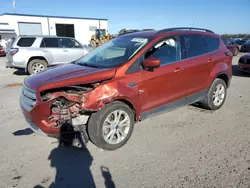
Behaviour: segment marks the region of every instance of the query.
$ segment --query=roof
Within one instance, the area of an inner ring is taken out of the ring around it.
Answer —
[[[1,16],[5,15],[16,16],[20,16],[35,17],[44,17],[49,18],[47,17],[52,18],[58,18],[73,19],[80,19],[95,20],[102,20],[107,21],[108,19],[99,18],[95,18],[79,17],[75,17],[59,16],[44,15],[40,15],[26,14],[10,13],[4,13],[0,15]]]
[[[17,37],[25,37],[29,38],[29,37],[44,38],[73,38],[71,37],[60,36],[54,35],[20,35]]]
[[[187,33],[205,33],[211,35],[216,35],[213,31],[206,29],[201,28],[185,27],[177,27],[173,28],[168,28],[160,30],[155,30],[143,31],[127,32],[119,34],[118,36],[128,35],[131,36],[154,36],[162,34],[165,34],[170,32]]]
[[[148,31],[141,31],[131,32],[119,34],[119,36],[123,36],[124,35],[129,36],[127,35],[134,36],[153,36],[160,30],[152,30]]]

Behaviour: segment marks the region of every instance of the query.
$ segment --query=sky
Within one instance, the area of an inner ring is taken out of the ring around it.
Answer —
[[[108,30],[111,34],[115,34],[121,29],[125,28],[130,29],[141,29],[145,28],[156,29],[160,29],[172,27],[180,27],[187,26],[200,27],[210,29],[219,34],[228,33],[232,34],[241,33],[250,33],[250,0],[169,0],[93,0],[22,0],[16,0],[16,8],[14,9],[12,5],[12,0],[0,0],[0,13],[12,13],[35,14],[59,16],[73,16],[97,18],[108,18]]]

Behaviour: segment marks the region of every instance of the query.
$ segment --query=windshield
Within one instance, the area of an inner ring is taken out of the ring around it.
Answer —
[[[75,63],[82,65],[101,68],[111,68],[116,67],[124,63],[130,59],[144,46],[148,43],[149,39],[150,38],[144,37],[126,36],[122,36],[113,39],[105,43],[89,53]]]

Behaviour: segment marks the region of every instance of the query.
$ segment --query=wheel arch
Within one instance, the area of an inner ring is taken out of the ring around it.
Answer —
[[[126,98],[118,97],[120,98],[117,98],[113,101],[118,101],[122,102],[126,104],[131,108],[134,113],[135,117],[135,121],[137,121],[139,118],[139,113],[136,107],[135,103],[130,100]]]
[[[35,59],[45,60],[47,63],[48,65],[48,61],[45,57],[41,56],[33,56],[29,58],[26,68],[27,69],[30,62]]]
[[[230,84],[230,78],[227,72],[222,72],[218,73],[214,79],[213,78],[213,82],[216,78],[223,79],[221,80],[225,81],[227,88],[229,88]],[[212,81],[211,85],[213,83]]]

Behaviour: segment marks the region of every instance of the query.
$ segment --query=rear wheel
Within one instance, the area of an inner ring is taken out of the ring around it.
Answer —
[[[225,81],[221,79],[217,78],[216,78],[212,84],[208,92],[208,94],[205,100],[201,102],[202,106],[207,109],[210,110],[216,110],[220,108],[221,108],[224,103],[226,99],[227,91],[227,87]]]
[[[127,105],[118,101],[116,101],[106,105],[104,108],[97,112],[92,114],[89,121],[88,126],[88,132],[90,140],[98,147],[107,150],[115,150],[125,145],[131,136],[134,126],[134,114],[131,108]]]
[[[30,75],[39,73],[40,72],[45,70],[45,68],[46,70],[48,65],[46,60],[38,59],[34,59],[30,61],[28,65],[28,72]]]

